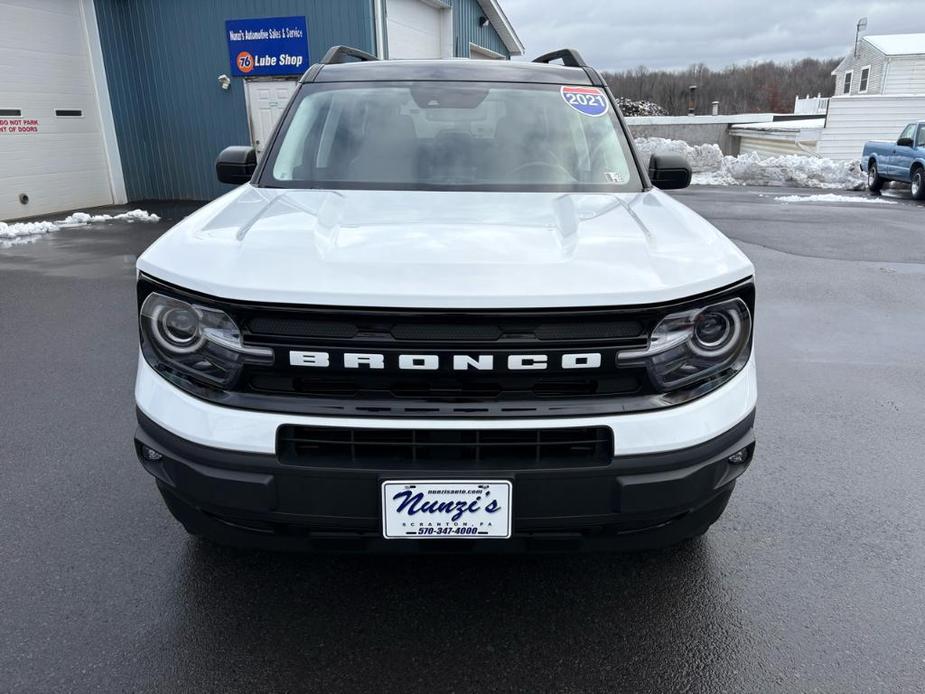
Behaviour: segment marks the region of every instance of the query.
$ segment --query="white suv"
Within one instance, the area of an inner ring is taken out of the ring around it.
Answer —
[[[229,544],[288,549],[455,551],[630,549],[669,544],[704,532],[723,512],[736,480],[753,458],[756,379],[752,334],[755,295],[752,263],[713,226],[658,189],[688,186],[691,171],[682,158],[655,155],[646,172],[603,78],[572,50],[558,51],[528,63],[481,61],[381,61],[354,49],[335,47],[305,74],[259,164],[252,148],[230,147],[217,160],[219,179],[243,184],[180,222],[142,254],[137,264],[141,346],[136,388],[138,454],[173,513],[191,533]]]

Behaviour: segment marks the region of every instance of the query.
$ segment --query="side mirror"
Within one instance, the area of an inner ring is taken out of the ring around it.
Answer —
[[[913,138],[901,137],[897,141],[897,146],[906,147],[913,147]]]
[[[255,148],[246,146],[230,146],[221,151],[216,161],[216,174],[219,182],[237,185],[246,183],[250,181],[256,168],[257,160]]]
[[[690,166],[684,157],[676,154],[660,154],[656,153],[651,156],[648,169],[649,177],[654,186],[664,190],[681,189],[690,186],[692,174]]]

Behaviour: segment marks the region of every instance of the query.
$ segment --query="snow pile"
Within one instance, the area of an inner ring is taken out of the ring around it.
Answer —
[[[51,222],[41,221],[39,222],[24,222],[8,224],[0,221],[0,239],[10,239],[22,236],[38,235],[58,230],[58,226]]]
[[[850,196],[827,193],[828,194],[779,196],[774,198],[775,201],[787,203],[804,202],[830,202],[839,203],[843,202],[858,203],[896,204],[896,202],[877,197],[872,197]]]
[[[739,185],[784,186],[831,189],[859,190],[865,187],[865,178],[857,161],[840,161],[801,155],[786,155],[763,158],[756,153],[748,153],[737,157],[725,156],[719,170],[695,176],[693,182],[702,185]]]
[[[70,215],[63,220],[52,222],[47,221],[29,222],[0,223],[0,239],[13,239],[21,237],[34,236],[61,230],[60,229],[110,221],[147,222],[160,222],[160,217],[140,209],[136,209],[128,212],[115,215],[100,214],[92,215],[82,212],[77,212]]]
[[[671,153],[683,156],[691,166],[692,172],[696,173],[713,172],[719,170],[722,165],[724,157],[718,145],[714,144],[707,144],[692,146],[683,141],[654,137],[635,138],[635,144],[645,163],[653,153]]]
[[[718,146],[714,144],[692,146],[682,141],[659,138],[639,138],[634,142],[645,160],[654,152],[680,154],[688,160],[694,174],[692,182],[699,185],[732,185],[787,186],[813,188],[859,190],[865,187],[865,178],[857,161],[836,161],[818,157],[799,155],[784,155],[764,158],[756,153],[747,153],[737,157],[723,156]]]
[[[113,216],[106,214],[91,215],[83,212],[77,212],[70,215],[63,220],[55,223],[59,226],[79,226],[116,220],[135,222],[135,221],[148,222],[155,222],[160,221],[159,216],[140,209],[136,209],[131,211]]]

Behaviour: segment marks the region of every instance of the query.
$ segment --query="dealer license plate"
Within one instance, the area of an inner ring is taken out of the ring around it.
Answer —
[[[382,482],[383,536],[388,539],[467,539],[509,538],[511,534],[512,486],[510,481],[497,481],[400,480]]]

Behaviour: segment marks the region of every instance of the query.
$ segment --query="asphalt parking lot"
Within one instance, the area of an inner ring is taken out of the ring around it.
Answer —
[[[515,691],[891,691],[922,691],[925,673],[925,207],[891,192],[895,204],[780,202],[775,197],[809,191],[739,188],[691,188],[677,196],[732,237],[753,260],[760,274],[757,318],[760,389],[757,455],[724,516],[706,537],[675,549],[633,555],[385,558],[275,555],[221,549],[190,539],[166,512],[151,480],[133,458],[133,384],[136,350],[133,260],[189,206],[146,205],[166,218],[159,225],[110,225],[68,230],[0,249],[0,691],[340,691],[429,689],[442,692]]]

